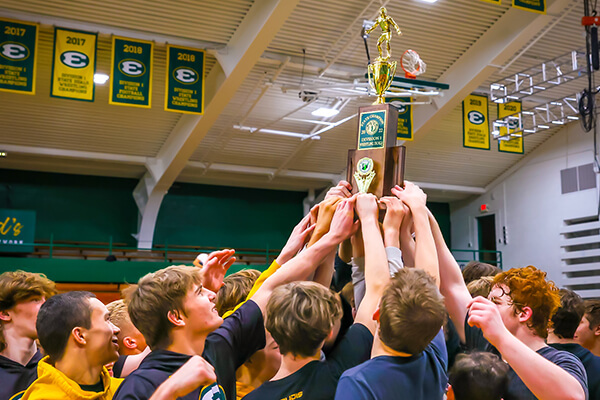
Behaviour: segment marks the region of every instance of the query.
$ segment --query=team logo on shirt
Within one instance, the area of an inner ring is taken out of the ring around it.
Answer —
[[[226,400],[226,397],[223,388],[215,383],[211,384],[211,385],[203,387],[200,393],[199,400]]]

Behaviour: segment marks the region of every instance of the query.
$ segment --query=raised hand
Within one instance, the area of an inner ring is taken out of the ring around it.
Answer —
[[[383,227],[384,231],[387,229],[391,229],[395,230],[399,232],[399,230],[404,218],[409,212],[408,207],[400,200],[396,197],[391,196],[387,197],[381,197],[380,202],[386,205],[386,213],[383,220]]]
[[[406,215],[410,213],[410,211],[406,205],[395,196],[381,198],[380,202],[386,205],[386,213],[383,220],[384,243],[386,247],[393,247],[400,248],[400,229]]]
[[[372,194],[367,193],[356,195],[356,211],[360,220],[363,221],[372,218],[376,220],[378,217],[378,208],[377,197]]]
[[[351,184],[344,180],[341,180],[337,185],[329,190],[326,195],[325,198],[326,199],[333,197],[349,198],[352,196],[351,192],[352,188]]]
[[[497,305],[491,301],[480,296],[478,296],[471,301],[468,306],[468,311],[469,317],[467,321],[470,326],[475,326],[481,329],[486,339],[493,345],[497,347],[504,334],[510,334],[503,322]]]
[[[339,243],[348,238],[355,233],[358,228],[358,221],[354,223],[354,208],[356,197],[351,197],[353,198],[343,200],[338,203],[333,218],[331,222],[329,231],[327,235],[329,235],[338,243]]]
[[[277,259],[277,261],[280,266],[296,255],[304,246],[308,241],[316,225],[317,224],[311,223],[311,213],[309,213],[296,225],[292,231],[288,240]]]
[[[425,206],[427,198],[427,196],[418,186],[411,182],[405,181],[405,187],[403,188],[396,186],[392,189],[392,193],[405,203],[411,210],[417,207]]]
[[[232,264],[236,261],[236,257],[234,257],[235,250],[231,249],[226,249],[224,250],[216,251],[209,254],[206,262],[201,267],[202,285],[208,289],[216,293],[220,289],[223,284],[223,280],[227,271]]]

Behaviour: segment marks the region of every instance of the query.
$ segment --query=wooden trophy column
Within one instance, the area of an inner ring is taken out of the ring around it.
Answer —
[[[405,146],[395,146],[396,141],[398,118],[398,110],[390,104],[379,104],[359,108],[357,142],[357,148],[348,152],[347,181],[351,183],[354,193],[361,191],[361,186],[366,186],[364,192],[372,193],[379,197],[392,195],[391,190],[395,185],[403,186],[404,174]]]

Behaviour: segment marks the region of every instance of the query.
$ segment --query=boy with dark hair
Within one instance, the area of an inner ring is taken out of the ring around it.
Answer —
[[[354,323],[325,360],[321,360],[321,350],[326,339],[332,334],[335,323],[341,318],[342,312],[339,297],[329,289],[319,284],[306,282],[289,284],[274,291],[267,305],[266,327],[279,347],[282,355],[282,361],[280,369],[272,379],[244,397],[245,400],[266,399],[331,399],[335,394],[337,383],[342,373],[347,369],[357,365],[369,358],[375,327],[372,317],[384,288],[389,280],[389,270],[377,219],[378,209],[376,197],[370,194],[356,195],[356,211],[360,220],[366,254],[365,278],[366,284],[365,296],[358,308]],[[402,209],[399,200],[395,199],[397,203],[392,211],[391,203],[386,218],[400,218],[395,224],[400,225]]]
[[[118,356],[118,347],[116,335],[119,331],[108,319],[108,310],[91,292],[68,292],[51,297],[40,309],[36,325],[40,343],[48,355],[38,363],[38,377],[24,393],[22,399],[27,400],[81,399],[96,400],[111,400],[121,380],[111,377],[105,365],[115,361]]]
[[[568,352],[560,351],[548,346],[545,342],[549,320],[560,304],[558,290],[552,282],[546,280],[546,273],[532,266],[512,269],[495,276],[492,289],[487,300],[482,297],[471,298],[458,265],[446,245],[438,227],[434,225],[434,235],[440,263],[441,291],[445,298],[446,306],[460,338],[468,350],[490,351],[501,356],[510,366],[508,391],[505,400],[516,399],[534,399],[538,398],[548,400],[587,399],[587,381],[585,371],[581,361]]]
[[[455,364],[449,371],[449,383],[447,395],[447,400],[502,400],[507,387],[509,366],[494,354],[485,352],[475,352],[468,354],[461,354],[457,356]]]
[[[352,233],[354,208],[352,201],[342,201],[338,206],[332,222],[330,231],[313,245],[286,263],[269,276],[251,298],[224,320],[218,314],[214,303],[216,294],[203,286],[204,282],[197,267],[173,266],[142,277],[138,283],[127,296],[130,316],[134,324],[142,333],[153,350],[142,362],[137,370],[128,376],[116,395],[116,399],[149,399],[158,386],[194,355],[202,355],[215,370],[217,382],[197,389],[182,398],[187,399],[234,399],[236,395],[236,370],[255,352],[265,346],[265,336],[263,314],[268,298],[276,287],[289,282],[307,278],[328,254],[334,250],[338,244]],[[294,234],[304,238],[311,229],[306,218],[301,221],[302,229],[295,229]]]
[[[577,343],[590,351],[596,356],[600,356],[600,300],[589,300],[585,302],[585,312],[578,328],[577,329],[574,337]]]
[[[462,269],[462,275],[464,280],[467,285],[471,282],[478,279],[486,276],[490,276],[492,277],[502,272],[498,267],[490,264],[477,261],[471,261]]]
[[[580,296],[573,291],[568,289],[560,289],[561,305],[560,307],[552,318],[552,326],[549,332],[547,343],[552,347],[556,349],[566,351],[574,355],[580,359],[584,366],[587,374],[589,393],[589,399],[600,399],[600,357],[594,355],[588,350],[575,342],[574,335],[584,314],[585,308],[584,303]]]
[[[345,372],[340,379],[335,396],[336,399],[382,399],[397,398],[400,393],[415,400],[441,399],[446,389],[447,354],[442,326],[446,316],[443,300],[438,288],[439,279],[437,258],[426,207],[426,195],[414,184],[406,182],[404,190],[397,188],[392,190],[408,207],[412,215],[416,238],[415,245],[415,266],[420,269],[403,269],[398,271],[385,290],[373,318],[377,321],[372,356],[370,360]],[[370,251],[365,239],[365,251],[368,258]]]
[[[37,364],[43,358],[36,344],[37,335],[36,328],[36,319],[40,306],[50,297],[56,293],[55,284],[43,275],[20,271],[6,272],[0,275],[0,383],[0,399],[9,399],[14,395],[23,391],[37,378]]]

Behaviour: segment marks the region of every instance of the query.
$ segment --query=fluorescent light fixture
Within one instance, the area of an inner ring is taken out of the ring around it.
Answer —
[[[574,120],[578,120],[579,118],[575,116],[567,116],[567,119]]]
[[[328,108],[322,107],[310,113],[314,116],[323,117],[327,118],[328,117],[332,117],[338,114],[339,110],[331,108]]]
[[[308,138],[309,135],[300,133],[285,131],[261,128],[260,129],[253,127],[234,125],[233,128],[244,131],[248,131],[251,133],[261,133],[272,134],[282,136],[298,138],[303,139]],[[319,140],[321,137],[316,137],[313,139]]]
[[[109,76],[105,74],[100,73],[96,73],[95,75],[94,73],[94,82],[97,84],[104,84],[109,80]]]
[[[549,126],[545,125],[538,125],[538,128],[543,129],[549,129]]]
[[[438,0],[420,0],[427,3],[434,3]]]

